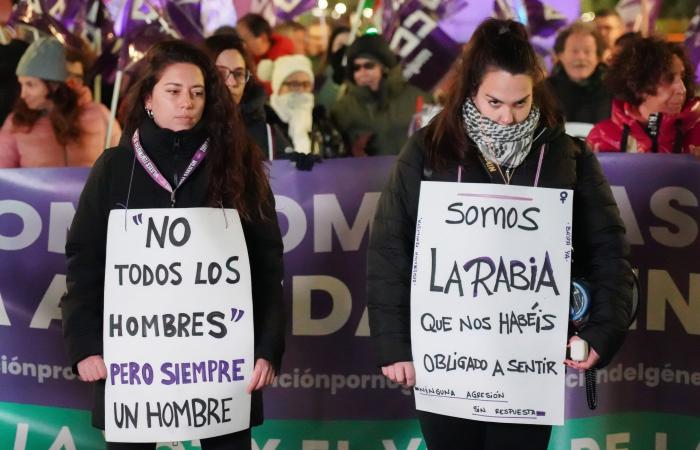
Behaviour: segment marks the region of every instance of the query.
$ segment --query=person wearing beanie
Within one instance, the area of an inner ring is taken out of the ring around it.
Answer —
[[[20,97],[0,130],[0,168],[27,167],[91,166],[104,149],[109,117],[109,113],[104,106],[91,102],[81,102],[76,92],[66,84],[67,76],[65,49],[56,38],[41,38],[29,46],[20,60],[15,71],[21,88]],[[121,132],[119,126],[115,124],[110,142],[117,144]]]
[[[354,156],[364,156],[397,154],[406,142],[410,123],[415,112],[419,96],[429,101],[429,95],[412,86],[404,79],[397,59],[381,35],[363,35],[355,40],[347,51],[347,71],[346,90],[331,109],[331,116],[344,136]]]
[[[299,157],[299,155],[315,155],[321,157],[332,157],[344,155],[341,135],[333,128],[328,129],[330,124],[323,108],[314,108],[314,97],[313,93],[314,77],[311,62],[308,57],[301,55],[280,56],[275,62],[262,61],[258,69],[258,73],[271,82],[272,91],[268,116],[273,123],[277,123],[286,131],[292,143],[294,155],[278,155],[278,157]]]

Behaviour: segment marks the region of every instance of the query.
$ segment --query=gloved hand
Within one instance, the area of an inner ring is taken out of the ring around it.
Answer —
[[[306,154],[297,152],[293,152],[293,153],[289,155],[289,159],[294,162],[297,169],[303,171],[312,171],[313,167],[316,162],[322,162],[322,158],[318,155],[312,154]]]

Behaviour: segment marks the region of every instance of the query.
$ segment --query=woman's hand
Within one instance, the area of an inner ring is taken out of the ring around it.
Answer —
[[[259,358],[256,361],[251,380],[247,388],[249,394],[256,390],[259,390],[273,383],[275,375],[274,371],[269,361]]]
[[[411,387],[415,385],[415,369],[412,361],[404,361],[402,362],[398,362],[382,367],[382,373],[392,381],[400,384],[406,387]]]
[[[104,379],[107,377],[107,368],[101,355],[93,355],[84,359],[77,364],[79,379],[86,382],[92,382]]]
[[[599,354],[593,348],[589,346],[589,351],[587,359],[583,361],[577,361],[566,359],[563,363],[568,366],[575,369],[582,370],[590,369],[596,366],[600,358]],[[567,344],[567,348],[570,347],[572,342],[578,340],[583,340],[577,336],[573,336],[569,339],[569,343]]]

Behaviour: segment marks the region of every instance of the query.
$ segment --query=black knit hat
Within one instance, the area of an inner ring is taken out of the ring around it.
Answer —
[[[356,39],[349,48],[346,53],[347,59],[348,78],[352,81],[353,77],[352,69],[354,61],[357,57],[366,57],[377,60],[386,68],[393,68],[398,62],[396,57],[389,47],[385,39],[380,35],[370,35],[366,34]]]

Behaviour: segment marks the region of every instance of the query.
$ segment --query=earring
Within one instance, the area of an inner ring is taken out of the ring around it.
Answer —
[[[155,118],[154,117],[153,110],[147,107],[145,109],[147,116],[151,119]]]

